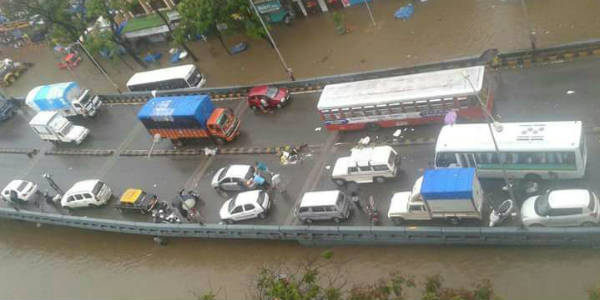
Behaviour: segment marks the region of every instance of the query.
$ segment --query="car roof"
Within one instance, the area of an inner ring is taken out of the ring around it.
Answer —
[[[392,147],[388,146],[377,146],[375,147],[355,148],[351,150],[351,160],[356,162],[360,165],[368,165],[370,161],[373,164],[387,164],[390,154],[390,153],[394,151]]]
[[[259,193],[262,192],[259,190],[251,190],[253,191],[248,191],[239,193],[234,199],[236,207],[238,205],[251,204],[255,204]]]
[[[308,192],[303,195],[300,205],[300,207],[322,206],[325,205],[334,205],[336,202],[340,193],[340,190],[333,190],[329,191],[324,191]]]
[[[225,176],[226,177],[244,178],[244,177],[248,172],[248,171],[251,166],[249,165],[233,164],[235,165],[230,165],[227,169]]]
[[[29,181],[21,180],[13,180],[9,182],[9,184],[4,188],[7,189],[12,190],[16,190],[21,183],[24,182],[30,183]]]
[[[585,189],[568,189],[566,190],[559,190],[551,191],[548,197],[548,202],[551,208],[559,209],[562,208],[579,208],[588,206],[590,201],[590,192]]]
[[[269,86],[265,85],[260,85],[262,86],[256,86],[251,89],[248,94],[249,98],[250,97],[258,95],[264,95],[266,92]]]
[[[98,179],[89,179],[91,180],[86,180],[80,181],[74,184],[65,194],[80,192],[90,192],[93,188],[100,180]]]

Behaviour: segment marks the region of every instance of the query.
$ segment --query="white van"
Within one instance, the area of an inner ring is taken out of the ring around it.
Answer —
[[[61,206],[68,208],[91,207],[97,207],[107,203],[112,196],[112,192],[109,186],[100,180],[96,179],[91,179],[77,182],[64,194],[61,200]]]
[[[297,218],[302,222],[310,224],[314,220],[332,220],[337,223],[349,218],[350,212],[350,205],[348,200],[344,194],[337,190],[330,191],[309,192],[304,194],[299,206],[296,211]]]
[[[346,157],[342,157],[337,160],[333,169],[332,176],[332,180],[339,186],[344,186],[347,182],[366,183],[374,182],[381,183],[385,182],[386,178],[392,178],[398,175],[400,161],[400,157],[396,151],[390,146],[377,146],[375,147],[355,148],[351,150],[351,155]]]
[[[74,143],[79,144],[89,135],[89,129],[82,126],[75,125],[55,111],[43,111],[36,114],[29,123],[34,132],[43,140],[54,142]]]

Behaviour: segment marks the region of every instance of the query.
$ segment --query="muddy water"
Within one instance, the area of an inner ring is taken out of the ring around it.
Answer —
[[[281,264],[298,265],[318,255],[324,249],[301,247],[294,243],[235,241],[172,240],[168,247],[155,246],[150,238],[117,234],[99,233],[45,226],[38,228],[28,223],[1,221],[0,226],[0,288],[0,298],[134,298],[138,299],[193,298],[209,288],[218,291],[219,298],[252,298],[248,290],[257,270],[264,265],[276,266]],[[329,274],[341,274],[349,282],[372,279],[396,271],[414,275],[419,281],[428,274],[441,273],[449,285],[467,285],[479,278],[488,278],[493,281],[499,294],[506,299],[585,299],[585,289],[595,284],[600,276],[600,255],[595,249],[439,247],[407,246],[403,247],[334,247],[334,259],[324,270]]]

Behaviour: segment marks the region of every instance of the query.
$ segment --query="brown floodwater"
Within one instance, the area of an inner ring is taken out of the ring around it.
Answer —
[[[303,247],[293,242],[233,241],[218,241],[194,239],[174,239],[166,246],[156,246],[150,237],[95,232],[48,226],[37,228],[34,224],[0,220],[0,298],[28,299],[37,298],[99,298],[114,299],[133,298],[137,299],[194,298],[209,289],[216,291],[219,298],[252,298],[251,287],[257,271],[263,266],[281,267],[286,266],[293,268],[319,256],[326,249],[332,249],[335,255],[323,270],[327,275],[342,274],[340,279],[349,283],[371,281],[395,271],[412,275],[422,282],[425,276],[440,273],[447,284],[453,286],[468,285],[484,277],[492,280],[499,295],[506,299],[584,299],[586,289],[600,282],[600,253],[595,249],[555,248],[404,246],[391,247],[357,246],[327,248]]]

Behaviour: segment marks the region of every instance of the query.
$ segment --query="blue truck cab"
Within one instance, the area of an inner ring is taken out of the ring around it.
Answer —
[[[4,121],[10,118],[14,115],[15,111],[15,105],[10,101],[4,98],[0,97],[0,121]]]

